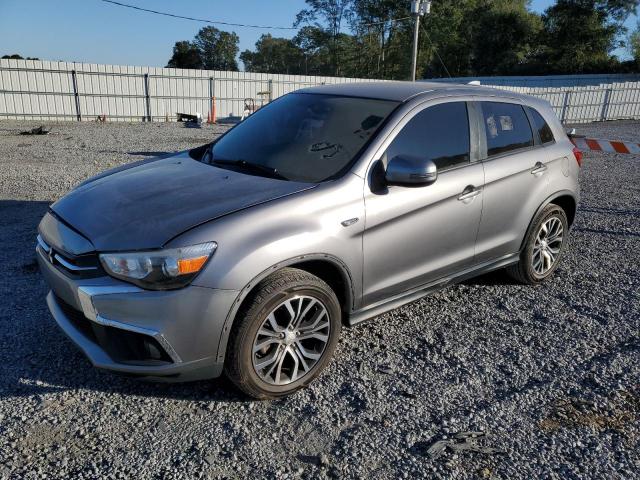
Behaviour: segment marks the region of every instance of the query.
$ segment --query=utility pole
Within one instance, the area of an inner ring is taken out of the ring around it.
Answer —
[[[412,81],[416,82],[417,58],[418,51],[419,29],[420,17],[430,12],[431,4],[431,0],[411,0],[411,13],[415,18],[412,61]]]

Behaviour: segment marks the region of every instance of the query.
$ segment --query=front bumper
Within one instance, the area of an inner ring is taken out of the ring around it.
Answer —
[[[47,297],[47,304],[55,320],[68,337],[78,346],[96,367],[130,375],[168,381],[186,381],[218,377],[222,372],[223,364],[218,359],[217,349],[226,317],[239,292],[232,290],[222,290],[193,286],[171,291],[148,291],[107,276],[85,279],[72,278],[61,269],[51,263],[41,247],[37,247],[37,256],[41,271],[51,289]]]

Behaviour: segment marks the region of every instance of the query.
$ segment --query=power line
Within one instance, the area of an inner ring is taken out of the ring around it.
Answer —
[[[297,30],[297,27],[268,26],[260,25],[243,24],[197,18],[179,15],[148,9],[111,0],[100,0],[103,2],[112,4],[141,11],[175,18],[211,24],[215,24],[229,26],[241,27],[262,29],[281,30]]]
[[[298,30],[298,27],[269,26],[261,25],[244,24],[212,20],[179,15],[140,7],[133,5],[127,4],[113,0],[100,0],[100,1],[111,4],[144,12],[175,18],[211,24],[249,28],[272,30]],[[364,24],[357,25],[360,27],[365,27],[383,24],[384,23],[397,23],[411,18],[410,16],[397,19],[392,19]]]
[[[357,27],[365,27],[383,24],[390,23],[398,23],[402,21],[407,20],[413,18],[410,16],[406,16],[408,17],[403,17],[396,19],[391,19],[374,22],[370,23],[362,24],[357,25]]]
[[[441,64],[449,78],[452,78],[449,72],[438,51],[435,45],[430,38],[427,30],[424,26],[424,24],[421,24],[422,29],[424,32],[430,44],[433,48],[436,55]]]

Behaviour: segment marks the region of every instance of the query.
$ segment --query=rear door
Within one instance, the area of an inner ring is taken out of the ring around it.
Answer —
[[[466,102],[458,101],[417,108],[401,121],[393,134],[395,136],[370,172],[365,192],[366,220],[363,242],[364,264],[364,305],[370,304],[441,278],[471,265],[473,261],[475,240],[482,210],[483,167],[480,161],[472,161],[472,147],[478,142],[470,142],[471,136]],[[384,183],[385,162],[397,155],[419,156],[432,159],[438,167],[438,178],[433,184],[424,186],[410,186],[388,185]]]
[[[484,131],[481,135],[485,176],[483,211],[476,247],[476,263],[481,263],[514,253],[519,250],[527,228],[537,209],[548,195],[549,180],[547,160],[543,149],[539,147],[539,140],[532,128],[526,108],[519,104],[495,101],[490,102],[480,102],[475,110]]]

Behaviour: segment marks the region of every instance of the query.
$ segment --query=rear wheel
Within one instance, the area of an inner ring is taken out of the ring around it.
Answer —
[[[562,208],[554,204],[549,204],[535,217],[529,231],[518,263],[508,267],[507,272],[515,279],[526,284],[534,284],[542,282],[552,274],[557,267],[565,249],[568,235],[568,223],[566,214]]]
[[[285,268],[273,274],[259,284],[238,315],[229,340],[225,368],[227,375],[237,387],[250,396],[257,398],[274,398],[290,394],[310,383],[329,362],[338,340],[341,327],[341,309],[335,293],[324,281],[304,271],[292,268]]]

